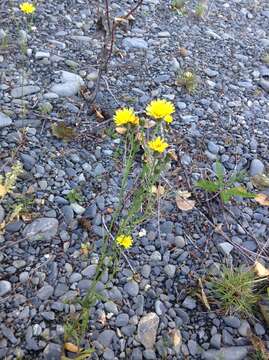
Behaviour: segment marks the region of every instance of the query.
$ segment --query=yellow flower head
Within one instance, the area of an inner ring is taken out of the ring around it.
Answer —
[[[120,126],[128,124],[128,123],[134,125],[139,125],[139,120],[137,116],[135,114],[133,109],[131,108],[123,108],[117,110],[114,116],[114,121],[116,125],[116,126]]]
[[[120,235],[116,237],[116,243],[126,249],[130,248],[132,246],[133,242],[133,240],[131,236],[129,235]]]
[[[189,71],[188,71],[184,73],[185,78],[192,78],[193,77],[193,73]]]
[[[19,5],[21,6],[19,6],[21,11],[26,14],[31,14],[35,12],[36,11],[36,7],[32,4],[28,2],[24,2]]]
[[[173,104],[170,101],[158,99],[156,100],[154,100],[147,106],[146,111],[147,115],[150,116],[155,119],[162,119],[166,117],[167,116],[171,116],[171,114],[175,112],[175,108]]]
[[[174,118],[170,115],[166,115],[164,118],[165,122],[169,123],[168,124],[172,123],[173,119]]]
[[[170,146],[160,137],[155,138],[155,139],[148,142],[148,147],[152,150],[159,153],[163,153],[168,146]]]

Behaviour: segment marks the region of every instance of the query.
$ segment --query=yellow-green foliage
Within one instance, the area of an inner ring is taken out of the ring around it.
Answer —
[[[188,92],[191,93],[195,91],[198,85],[198,80],[196,74],[192,71],[188,70],[190,71],[185,71],[178,77],[177,82],[178,85],[185,87]]]
[[[11,171],[8,172],[4,175],[6,176],[0,175],[0,199],[2,199],[9,193],[14,189],[18,176],[23,172],[22,165],[18,162],[12,166]]]

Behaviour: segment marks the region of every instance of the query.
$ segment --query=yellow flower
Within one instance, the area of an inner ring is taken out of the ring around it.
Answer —
[[[21,11],[26,14],[31,14],[35,12],[36,8],[34,5],[28,2],[24,2],[19,5],[21,6],[19,6]]]
[[[146,111],[147,115],[150,116],[155,119],[162,119],[166,117],[166,116],[170,116],[174,111],[175,113],[175,108],[173,104],[170,101],[158,99],[156,100],[154,100],[147,106]]]
[[[125,248],[126,249],[130,248],[132,246],[133,242],[133,240],[131,236],[129,235],[120,235],[116,237],[116,243],[121,246]]]
[[[120,126],[125,125],[129,123],[133,125],[137,125],[139,124],[139,120],[137,116],[135,114],[133,109],[131,108],[123,108],[117,110],[114,116],[114,121],[116,125],[116,126]]]
[[[160,137],[155,138],[155,139],[148,142],[148,145],[150,149],[159,153],[163,153],[168,146],[170,146]]]
[[[165,122],[169,123],[167,124],[172,123],[173,119],[174,118],[170,115],[166,115],[164,118]]]

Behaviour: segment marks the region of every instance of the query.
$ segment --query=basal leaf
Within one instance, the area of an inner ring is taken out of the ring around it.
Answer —
[[[239,187],[234,187],[229,189],[223,190],[220,195],[224,203],[225,203],[229,202],[231,198],[235,196],[239,196],[243,198],[255,198],[255,195],[251,193],[250,193],[243,187],[237,186]]]
[[[208,180],[199,180],[196,182],[196,186],[200,188],[209,192],[218,192],[220,190],[219,185],[217,182]]]

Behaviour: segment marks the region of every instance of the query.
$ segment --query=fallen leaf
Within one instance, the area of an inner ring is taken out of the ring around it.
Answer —
[[[0,198],[3,198],[7,193],[7,188],[3,185],[0,184]]]
[[[255,200],[261,205],[265,206],[269,206],[269,196],[265,194],[264,194],[260,193],[262,194],[258,194],[255,196]]]
[[[177,354],[178,352],[179,354],[182,343],[182,336],[179,329],[172,329],[169,334],[172,341],[172,344]]]
[[[199,296],[201,299],[206,308],[210,311],[211,311],[211,310],[206,294],[205,294],[201,278],[199,278],[198,281],[200,286],[201,292],[202,293],[198,295],[201,295]]]
[[[178,208],[183,211],[189,211],[193,209],[195,205],[195,201],[194,200],[190,200],[189,198],[191,195],[192,194],[187,191],[177,191],[176,199],[176,203]]]
[[[269,187],[269,178],[268,176],[264,174],[259,174],[261,175],[256,175],[251,178],[252,183],[256,188],[261,189]]]
[[[256,273],[258,277],[265,277],[269,276],[269,270],[264,267],[264,265],[263,265],[257,261],[256,261],[254,265],[254,270]]]
[[[115,129],[118,134],[122,135],[126,133],[127,129],[124,127],[116,127]]]
[[[80,218],[78,221],[79,223],[82,227],[83,228],[87,231],[89,231],[91,228],[91,223],[89,219],[85,218]]]
[[[76,134],[74,128],[66,126],[64,123],[55,123],[51,125],[52,133],[54,136],[60,139],[65,140],[72,140],[75,136]]]
[[[178,157],[176,153],[173,149],[169,149],[171,150],[167,150],[169,151],[167,152],[170,157],[171,158],[173,159],[171,160],[178,161]]]
[[[154,185],[153,184],[151,191],[153,193],[157,195],[157,197],[162,197],[160,196],[164,195],[165,191],[165,188],[163,186],[159,185],[157,187]]]
[[[78,353],[80,350],[78,346],[70,342],[66,342],[64,345],[64,349],[70,352],[74,353]]]
[[[144,126],[144,128],[148,129],[153,128],[156,124],[157,123],[153,120],[145,119]]]
[[[180,46],[179,51],[180,56],[185,57],[188,55],[188,50],[186,48],[182,47],[181,48]]]

